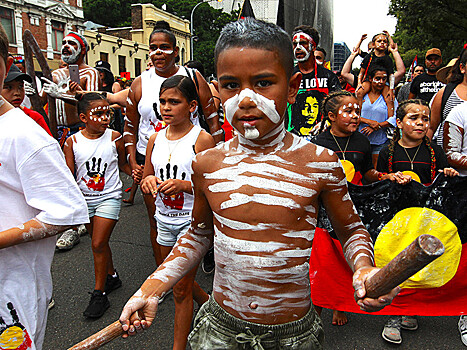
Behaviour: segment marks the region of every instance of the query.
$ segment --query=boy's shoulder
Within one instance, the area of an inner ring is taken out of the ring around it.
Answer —
[[[297,165],[303,163],[307,164],[315,162],[334,162],[338,161],[337,155],[331,150],[318,144],[310,142],[305,139],[292,134],[293,138],[292,145],[285,152],[289,153],[291,158],[294,159]]]

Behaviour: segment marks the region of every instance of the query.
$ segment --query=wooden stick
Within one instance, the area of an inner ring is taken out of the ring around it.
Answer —
[[[424,234],[420,236],[371,278],[365,284],[368,297],[375,298],[386,294],[434,260],[444,253],[444,246],[436,237]],[[110,325],[67,350],[94,350],[120,336],[123,334],[122,326],[118,320]]]
[[[393,289],[412,276],[427,265],[439,257],[444,253],[444,247],[441,241],[437,238],[431,235],[423,234],[416,239],[407,247],[365,283],[366,295],[371,298],[375,298],[388,293]]]

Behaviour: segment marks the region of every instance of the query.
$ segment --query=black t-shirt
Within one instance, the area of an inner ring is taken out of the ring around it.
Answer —
[[[295,103],[292,105],[288,105],[288,114],[285,120],[286,126],[289,131],[301,136],[307,136],[311,130],[321,119],[322,113],[321,108],[321,104],[325,96],[331,92],[341,90],[339,79],[334,73],[318,64],[317,66],[316,77],[314,71],[307,74],[303,74],[302,79]],[[300,71],[297,65],[294,69],[294,74]]]
[[[428,104],[432,98],[439,90],[445,86],[445,84],[437,80],[436,75],[431,75],[424,73],[414,78],[411,85],[410,90],[411,93],[415,94],[416,98],[419,98],[426,101]]]
[[[389,74],[393,74],[394,72],[394,67],[393,62],[389,55],[387,54],[381,57],[376,56],[373,52],[364,58],[361,64],[361,68],[362,68],[368,72],[376,65],[381,66],[387,70]],[[369,62],[370,66],[368,70],[367,69]],[[371,64],[370,61],[370,56],[371,58]],[[368,78],[368,74],[367,77],[365,78]]]
[[[394,173],[398,171],[412,171],[418,175],[420,177],[421,183],[426,185],[432,183],[431,174],[431,153],[424,140],[415,158],[414,157],[418,147],[406,148],[407,153],[413,161],[413,170],[412,170],[410,161],[402,146],[400,146],[397,142],[394,149],[392,171]],[[443,169],[449,167],[447,158],[443,150],[436,144],[432,142],[431,145],[434,151],[436,160],[436,173],[439,169]],[[389,160],[389,149],[386,145],[380,152],[378,157],[377,168],[378,171],[388,173],[389,169],[388,158]]]
[[[328,128],[326,131],[314,137],[311,141],[316,144],[325,147],[334,151],[341,160],[344,159],[343,151],[345,150],[345,159],[351,162],[355,169],[356,174],[360,172],[360,176],[356,175],[357,181],[369,170],[373,169],[371,147],[368,138],[358,132],[353,133],[350,137],[339,137],[335,136],[335,141]],[[339,144],[339,146],[336,144],[336,139]],[[347,140],[348,142],[347,149],[346,149]]]

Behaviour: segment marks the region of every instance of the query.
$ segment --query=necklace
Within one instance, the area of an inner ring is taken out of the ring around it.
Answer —
[[[352,135],[349,136],[346,143],[344,150],[342,150],[342,149],[338,142],[336,138],[332,133],[330,130],[330,134],[331,134],[339,149],[343,155],[343,160],[347,160],[345,158],[345,153],[347,149],[350,139]]]
[[[410,162],[411,166],[411,170],[413,170],[413,164],[416,157],[420,148],[421,144],[421,142],[418,146],[418,147],[415,153],[413,158],[410,158],[410,157],[405,147],[402,146],[402,147],[404,150]]]
[[[169,141],[167,145],[169,150],[168,164],[169,162],[170,164],[172,153],[173,153],[180,142],[191,130],[194,126],[192,124],[187,133],[186,133],[181,137],[179,138],[173,147],[172,149],[170,146],[170,141],[173,141],[168,138],[168,133],[169,129],[166,130],[166,137],[167,141]]]

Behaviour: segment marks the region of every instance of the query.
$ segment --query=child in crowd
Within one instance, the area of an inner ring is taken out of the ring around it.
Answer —
[[[323,203],[340,238],[350,267],[355,272],[353,283],[357,302],[363,311],[376,311],[387,305],[398,292],[398,287],[387,295],[374,299],[365,297],[364,281],[375,272],[371,239],[356,213],[347,191],[345,176],[337,156],[331,151],[311,143],[286,131],[284,120],[288,103],[293,104],[301,82],[301,73],[293,73],[293,47],[288,34],[276,25],[248,18],[226,25],[216,43],[215,60],[219,81],[219,91],[227,119],[239,134],[228,142],[196,155],[192,165],[194,202],[191,226],[179,239],[166,259],[126,304],[120,318],[124,331],[131,335],[150,326],[154,320],[160,297],[197,266],[214,240],[216,263],[212,297],[199,309],[189,341],[192,349],[286,348],[303,349],[321,349],[323,340],[322,324],[313,307],[310,295],[309,261],[319,202]]]
[[[118,220],[121,204],[121,193],[122,185],[119,175],[119,168],[131,177],[131,170],[126,160],[123,139],[119,133],[108,128],[110,121],[110,105],[101,94],[96,92],[87,93],[76,93],[79,117],[86,127],[66,140],[64,151],[67,164],[72,174],[74,174],[79,187],[86,199],[90,223],[87,228],[92,238],[92,248],[94,259],[95,281],[95,288],[91,295],[90,303],[83,313],[88,318],[100,318],[110,305],[107,295],[114,290],[120,287],[122,283],[113,265],[111,250],[109,244],[110,236]]]
[[[373,52],[370,53],[363,59],[358,77],[358,85],[356,90],[356,94],[360,108],[362,107],[363,98],[371,89],[371,84],[368,78],[368,74],[374,65],[378,65],[384,67],[389,74],[389,80],[388,78],[389,85],[385,85],[382,94],[388,107],[389,118],[394,115],[394,94],[393,94],[395,86],[394,67],[393,63],[388,53],[388,48],[391,53],[394,49],[392,40],[386,31],[376,35],[372,38],[373,48]]]
[[[49,128],[43,116],[39,113],[35,111],[25,107],[21,105],[25,97],[24,82],[25,81],[32,83],[32,79],[28,74],[22,73],[16,65],[12,65],[5,79],[2,91],[1,93],[2,97],[14,107],[19,108],[27,115],[39,124],[48,134],[52,136]]]
[[[430,123],[430,109],[425,101],[418,98],[401,102],[396,112],[397,128],[391,143],[383,148],[378,159],[377,170],[389,175],[389,179],[400,184],[405,184],[414,179],[425,185],[431,184],[439,172],[447,176],[455,176],[460,175],[457,171],[449,167],[448,160],[442,149],[435,143],[430,141],[426,136]],[[397,344],[402,342],[400,329],[411,330],[418,330],[418,322],[416,316],[396,316],[389,318],[383,330],[382,336],[386,341]]]
[[[191,164],[195,155],[215,145],[212,136],[199,127],[192,124],[190,117],[197,107],[197,94],[195,85],[191,79],[180,74],[169,78],[162,83],[160,93],[160,112],[163,120],[168,126],[150,137],[147,148],[143,179],[141,186],[143,193],[154,197],[156,201],[157,241],[161,246],[161,252],[164,259],[169,255],[178,238],[189,230],[194,199],[191,179],[192,169]],[[193,313],[193,297],[200,306],[208,300],[208,296],[194,280],[197,269],[197,265],[182,279],[173,288],[175,308],[174,349],[185,349]]]
[[[1,290],[0,295],[1,347],[5,349],[34,349],[41,350],[46,327],[47,309],[52,293],[51,265],[53,258],[56,238],[54,236],[72,226],[88,222],[85,201],[66,165],[58,143],[19,109],[13,107],[0,96],[0,199],[0,272]],[[3,88],[3,81],[13,62],[13,58],[8,56],[8,38],[3,28],[0,24],[0,92]]]

